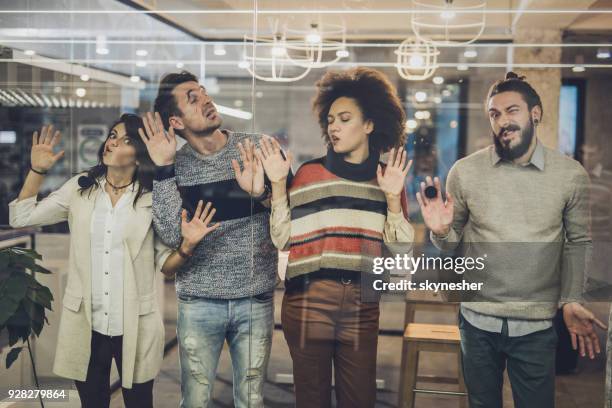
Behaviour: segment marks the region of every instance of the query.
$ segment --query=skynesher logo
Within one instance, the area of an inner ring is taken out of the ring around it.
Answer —
[[[427,257],[423,255],[416,257],[410,256],[406,254],[402,255],[398,254],[394,257],[374,257],[373,268],[373,274],[382,274],[385,270],[404,271],[413,275],[418,270],[429,271],[427,270],[448,271],[453,271],[458,274],[462,274],[467,271],[476,270],[482,271],[485,267],[484,261],[486,257],[486,253],[481,257]]]

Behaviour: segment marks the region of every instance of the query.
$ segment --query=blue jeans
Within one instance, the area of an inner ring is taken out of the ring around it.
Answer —
[[[211,399],[219,358],[225,339],[228,342],[233,371],[233,386],[234,404],[236,408],[256,408],[263,407],[263,388],[272,342],[273,324],[274,292],[270,291],[254,297],[228,300],[182,296],[178,296],[178,317],[177,328],[181,373],[181,408],[207,407]]]

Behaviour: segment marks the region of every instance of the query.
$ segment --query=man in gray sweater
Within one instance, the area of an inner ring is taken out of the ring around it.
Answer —
[[[269,237],[269,188],[265,187],[263,167],[254,156],[254,146],[260,135],[233,132],[221,129],[221,118],[212,100],[195,76],[187,72],[166,75],[161,82],[155,104],[155,118],[150,113],[145,120],[145,128],[141,135],[157,168],[153,189],[153,219],[156,232],[168,246],[178,248],[181,240],[180,226],[182,208],[192,215],[199,200],[211,203],[216,210],[214,220],[221,225],[201,241],[192,253],[179,253],[187,260],[176,276],[176,288],[178,299],[177,331],[181,372],[181,407],[205,407],[209,405],[218,362],[224,342],[228,342],[233,369],[234,403],[235,407],[263,407],[263,386],[271,345],[273,326],[273,290],[276,282],[277,252]],[[177,153],[175,132],[187,142]]]
[[[524,79],[511,72],[504,79],[495,83],[487,94],[486,107],[492,130],[494,144],[456,162],[448,174],[445,202],[442,198],[439,179],[428,178],[417,197],[426,225],[430,229],[432,242],[441,250],[452,251],[459,246],[472,256],[488,256],[485,270],[466,272],[465,279],[484,283],[482,291],[461,304],[460,324],[463,371],[471,408],[502,408],[503,371],[507,365],[516,408],[552,408],[554,404],[556,334],[552,320],[558,308],[562,308],[564,320],[572,337],[574,348],[579,347],[581,355],[599,353],[600,349],[593,322],[605,328],[582,304],[583,280],[591,246],[588,203],[588,176],[578,162],[542,145],[536,137],[537,127],[542,118],[543,108],[539,95]],[[424,190],[428,185],[437,187],[436,198],[426,198]]]

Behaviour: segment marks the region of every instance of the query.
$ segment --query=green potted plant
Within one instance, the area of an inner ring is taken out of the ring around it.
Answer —
[[[42,331],[45,322],[49,324],[45,314],[45,309],[52,310],[53,297],[49,288],[39,283],[34,276],[34,272],[50,274],[49,270],[37,264],[36,261],[43,257],[34,250],[17,247],[0,249],[0,335],[3,330],[8,330],[9,344],[12,348],[6,356],[6,366],[7,370],[14,363],[23,349],[27,346],[36,386],[40,389],[30,342],[30,338],[33,333],[38,337]],[[12,347],[20,341],[23,345],[16,347]],[[40,404],[44,407],[43,401],[39,394]]]

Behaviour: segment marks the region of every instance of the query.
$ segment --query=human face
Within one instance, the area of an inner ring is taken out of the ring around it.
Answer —
[[[590,144],[586,144],[581,147],[582,159],[583,164],[587,171],[592,172],[597,166],[597,165],[601,163],[602,157],[602,149],[595,145]]]
[[[170,116],[170,124],[175,128],[181,130],[185,130],[186,133],[196,135],[210,135],[222,125],[222,119],[216,109],[212,99],[208,94],[205,88],[195,81],[189,81],[176,86],[172,92],[181,116]]]
[[[119,123],[111,129],[111,131],[104,145],[103,158],[102,156],[103,162],[107,167],[130,167],[136,165],[136,150],[133,143],[127,135],[126,128],[124,123]]]
[[[336,153],[345,154],[349,155],[354,152],[368,148],[368,136],[374,129],[372,121],[364,120],[361,110],[353,98],[341,97],[334,101],[330,108],[327,118],[327,131],[332,147]]]
[[[539,107],[534,107],[530,113],[526,103],[519,92],[502,92],[490,98],[488,104],[488,112],[496,150],[500,157],[507,160],[514,160],[526,154],[532,144],[534,137],[534,119],[538,117]]]

